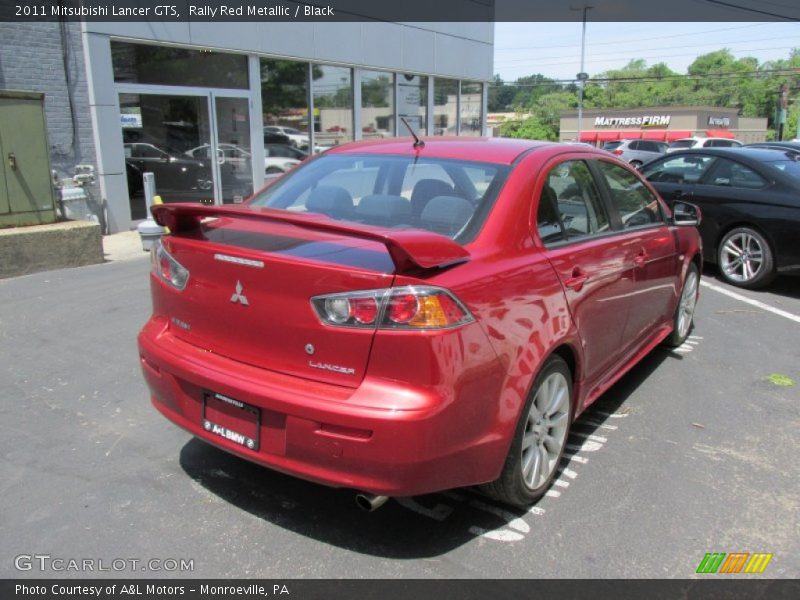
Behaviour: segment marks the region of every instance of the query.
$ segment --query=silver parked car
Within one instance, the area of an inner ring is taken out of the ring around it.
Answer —
[[[721,137],[691,137],[689,138],[683,138],[676,140],[669,144],[667,152],[671,152],[677,150],[691,149],[710,148],[715,147],[719,148],[728,147],[741,147],[743,144],[739,141],[734,139]]]
[[[668,146],[665,142],[649,140],[635,140],[625,140],[618,142],[612,142],[603,146],[603,149],[608,151],[637,168],[643,164],[660,156],[666,152]]]

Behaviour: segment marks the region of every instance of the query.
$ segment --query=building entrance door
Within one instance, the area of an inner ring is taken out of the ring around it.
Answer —
[[[153,172],[157,191],[164,202],[237,203],[253,192],[253,168],[251,154],[249,99],[245,97],[218,96],[212,92],[171,93],[148,90],[147,93],[119,93],[125,163],[131,214],[133,220],[146,218],[146,210],[142,177],[145,172]]]

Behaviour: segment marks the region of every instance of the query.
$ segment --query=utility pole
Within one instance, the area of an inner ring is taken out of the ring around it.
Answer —
[[[585,4],[582,8],[576,8],[570,7],[570,10],[578,11],[582,10],[582,31],[581,52],[580,71],[577,76],[579,90],[577,138],[576,141],[580,141],[581,134],[583,129],[583,107],[584,89],[585,83],[588,79],[588,75],[585,71],[585,42],[586,34],[587,12],[594,7]]]

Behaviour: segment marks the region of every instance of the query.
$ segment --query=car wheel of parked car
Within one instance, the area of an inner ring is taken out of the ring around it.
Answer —
[[[643,164],[642,161],[636,160],[631,160],[629,164],[634,168],[638,170],[642,165]]]
[[[683,344],[687,338],[692,328],[694,313],[698,296],[699,284],[699,272],[696,264],[691,264],[686,275],[677,308],[676,309],[673,321],[673,330],[671,335],[665,341],[665,345],[672,347],[677,347]]]
[[[203,177],[199,177],[196,182],[198,189],[205,191],[210,190],[213,186],[213,182],[211,179]]]
[[[519,421],[514,439],[500,477],[496,481],[482,486],[483,491],[494,498],[511,505],[522,507],[529,505],[544,494],[555,477],[562,459],[572,414],[572,375],[566,363],[561,357],[554,355],[548,359],[537,378]]]
[[[773,255],[770,245],[761,233],[749,227],[738,227],[730,231],[722,238],[717,251],[717,257],[720,273],[725,281],[733,285],[745,288],[757,288],[769,284],[776,276]]]
[[[278,167],[274,166],[270,166],[265,170],[265,174],[280,174],[284,172],[283,170]]]

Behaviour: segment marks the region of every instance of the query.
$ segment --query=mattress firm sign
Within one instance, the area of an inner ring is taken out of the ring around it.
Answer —
[[[595,127],[665,127],[669,126],[671,115],[645,115],[643,116],[621,117],[609,117],[599,116],[595,118]]]

